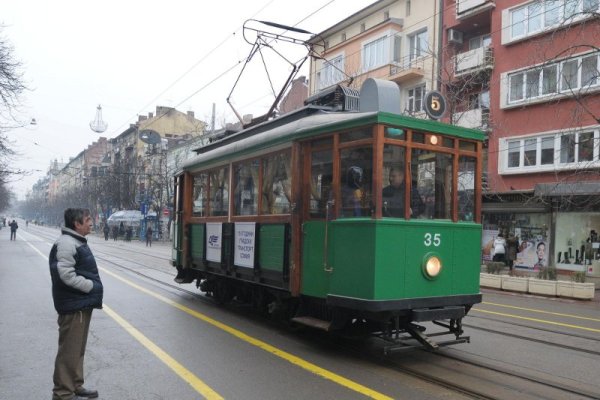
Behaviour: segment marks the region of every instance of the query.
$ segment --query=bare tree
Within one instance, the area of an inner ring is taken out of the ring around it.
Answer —
[[[9,129],[19,126],[18,120],[14,117],[14,113],[19,103],[19,96],[26,88],[22,79],[21,64],[14,59],[12,45],[2,36],[1,25],[0,28],[0,137],[0,192],[7,193],[7,183],[11,175],[20,175],[24,172],[11,166],[11,161],[15,153],[10,146],[10,142],[6,133]],[[3,194],[0,198],[0,211],[8,207],[10,196]]]

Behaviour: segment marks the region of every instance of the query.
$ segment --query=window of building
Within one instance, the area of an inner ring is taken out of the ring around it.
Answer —
[[[575,134],[567,134],[560,137],[560,141],[561,145],[560,152],[560,163],[571,163],[575,161]]]
[[[576,89],[578,86],[577,82],[578,74],[578,59],[567,61],[562,63],[561,70],[561,90],[563,91]]]
[[[544,67],[542,70],[542,95],[552,94],[557,92],[557,75],[558,65],[551,65],[553,66]]]
[[[581,71],[581,79],[582,87],[597,85],[600,74],[598,64],[598,55],[591,55],[593,56],[584,57],[582,58]]]
[[[343,42],[347,40],[346,34],[345,32],[341,34],[341,42]]]
[[[508,144],[508,167],[510,168],[515,167],[519,167],[520,163],[520,141],[509,141]]]
[[[428,40],[427,31],[426,29],[409,36],[410,60],[420,57],[426,56],[428,49]]]
[[[558,27],[566,20],[580,20],[591,17],[600,10],[600,0],[536,0],[525,5],[512,9],[509,14],[511,39],[517,39],[538,33],[544,30],[549,30]]]
[[[411,0],[406,0],[406,7],[405,14],[406,16],[410,16],[411,14]]]
[[[491,45],[491,35],[487,34],[487,35],[478,36],[470,39],[469,42],[469,50],[473,50],[484,47],[487,47]]]
[[[584,133],[578,133],[578,143],[577,147],[578,151],[578,162],[593,161],[594,155],[594,132],[586,132]]]
[[[408,90],[407,109],[410,113],[415,113],[423,111],[423,98],[425,94],[426,86],[425,84],[416,87]]]
[[[389,15],[389,11],[384,11],[384,13],[383,17],[384,21],[386,21],[390,18]]]
[[[365,44],[363,47],[363,71],[369,71],[382,65],[386,64],[389,60],[389,41],[388,36],[384,36]]]
[[[537,151],[537,137],[532,139],[526,139],[524,142],[524,165],[529,166],[536,165]]]
[[[519,169],[527,166],[526,172],[538,168],[542,171],[578,168],[578,163],[587,162],[592,162],[600,164],[599,155],[596,150],[600,136],[600,128],[576,133],[568,133],[560,135],[543,135],[528,138],[508,140],[506,144],[506,158],[505,164],[507,169]]]
[[[523,95],[524,73],[517,73],[510,75],[509,80],[510,81],[509,96],[510,101],[513,102],[523,99]]]
[[[360,30],[361,34],[363,32],[365,32],[366,28],[366,27],[365,23],[361,23],[360,26]]]
[[[600,52],[595,52],[584,56],[575,57],[548,65],[541,68],[532,68],[528,70],[516,72],[508,75],[508,83],[509,87],[508,94],[509,103],[516,103],[530,99],[535,99],[562,93],[569,95],[576,91],[587,88],[600,86],[600,73],[598,69],[600,65],[599,57]]]
[[[337,83],[344,79],[344,56],[341,55],[323,62],[323,66],[320,72],[318,72],[318,80],[320,89],[328,87]]]
[[[543,165],[554,164],[554,141],[555,143],[554,137],[542,137],[541,140],[541,164]]]

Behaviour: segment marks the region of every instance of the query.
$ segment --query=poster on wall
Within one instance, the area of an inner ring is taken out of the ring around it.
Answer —
[[[241,267],[254,268],[255,250],[255,244],[256,222],[241,222],[239,223],[235,223],[235,233],[234,238],[235,242],[234,257],[234,264]]]
[[[482,230],[482,261],[492,261],[493,257],[493,247],[494,239],[498,236],[498,232],[497,228],[492,230]]]
[[[222,231],[222,223],[206,223],[206,260],[216,262],[221,262]]]
[[[515,267],[521,269],[526,269],[532,271],[538,271],[548,266],[548,254],[550,246],[549,239],[548,237],[544,235],[544,231],[542,228],[532,227],[522,227],[514,233],[519,237],[519,244],[518,251],[515,262]]]

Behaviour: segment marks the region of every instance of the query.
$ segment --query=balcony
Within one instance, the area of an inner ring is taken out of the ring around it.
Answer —
[[[465,19],[489,10],[495,7],[495,2],[490,0],[456,0],[456,13],[457,19]]]
[[[389,66],[389,74],[388,79],[397,83],[400,83],[417,78],[423,78],[425,74],[425,68],[426,60],[429,60],[429,57],[421,57],[410,59],[409,57],[405,57],[401,60],[392,62]]]
[[[453,57],[453,63],[455,70],[454,76],[459,76],[476,72],[487,69],[492,69],[494,63],[492,49],[489,47],[483,47],[461,53]]]
[[[453,124],[461,127],[474,129],[487,130],[489,126],[489,109],[476,108],[476,109],[469,110],[462,112],[456,113],[452,115],[452,122]]]

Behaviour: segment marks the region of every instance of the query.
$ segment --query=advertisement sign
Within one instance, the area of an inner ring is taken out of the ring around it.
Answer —
[[[241,267],[254,268],[255,244],[256,222],[241,222],[239,223],[235,223],[235,233],[234,238],[235,242],[234,251],[234,264]]]
[[[222,223],[206,223],[206,260],[216,262],[221,262],[221,256],[222,234]]]

